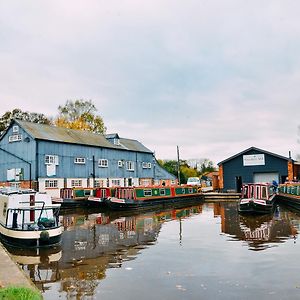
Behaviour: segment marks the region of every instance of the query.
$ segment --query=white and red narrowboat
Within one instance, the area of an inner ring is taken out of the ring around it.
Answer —
[[[274,207],[275,197],[277,193],[276,186],[269,183],[249,183],[247,184],[243,184],[241,197],[239,200],[239,212],[241,213],[264,214],[272,212]]]

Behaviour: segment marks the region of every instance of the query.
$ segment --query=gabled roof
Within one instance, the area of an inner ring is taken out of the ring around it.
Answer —
[[[269,152],[265,150],[254,147],[251,147],[247,149],[226,159],[218,163],[218,165],[220,165],[235,158],[248,152],[252,150],[265,154],[271,155],[284,160],[290,160],[289,158],[276,154]]]
[[[22,128],[33,138],[37,140],[41,140],[57,142],[83,145],[101,147],[114,149],[134,151],[141,152],[154,153],[142,144],[136,140],[128,139],[124,138],[120,138],[120,145],[115,145],[108,140],[105,135],[94,133],[87,131],[78,130],[70,129],[42,124],[35,123],[18,120],[14,120],[10,125],[15,122],[17,124]],[[117,133],[113,135],[118,136]]]

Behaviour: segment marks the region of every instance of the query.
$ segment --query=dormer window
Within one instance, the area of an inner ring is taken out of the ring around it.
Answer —
[[[120,142],[119,138],[114,138],[113,141],[114,145],[120,145]]]

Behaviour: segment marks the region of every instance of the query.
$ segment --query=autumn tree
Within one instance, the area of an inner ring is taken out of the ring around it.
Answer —
[[[87,101],[81,99],[76,101],[68,100],[65,105],[58,107],[59,115],[54,121],[55,125],[61,127],[90,131],[96,133],[105,134],[106,130],[102,117],[96,114],[97,109],[91,100]]]
[[[2,134],[9,125],[12,120],[12,119],[16,119],[35,123],[46,124],[51,124],[51,120],[44,115],[45,114],[37,113],[33,112],[23,111],[20,109],[16,108],[11,111],[8,111],[3,114],[0,118],[0,135]]]

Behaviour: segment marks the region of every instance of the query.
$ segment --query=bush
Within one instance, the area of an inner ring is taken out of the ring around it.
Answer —
[[[0,300],[42,300],[42,297],[40,293],[39,292],[29,288],[23,287],[8,287],[6,288],[0,288]]]

